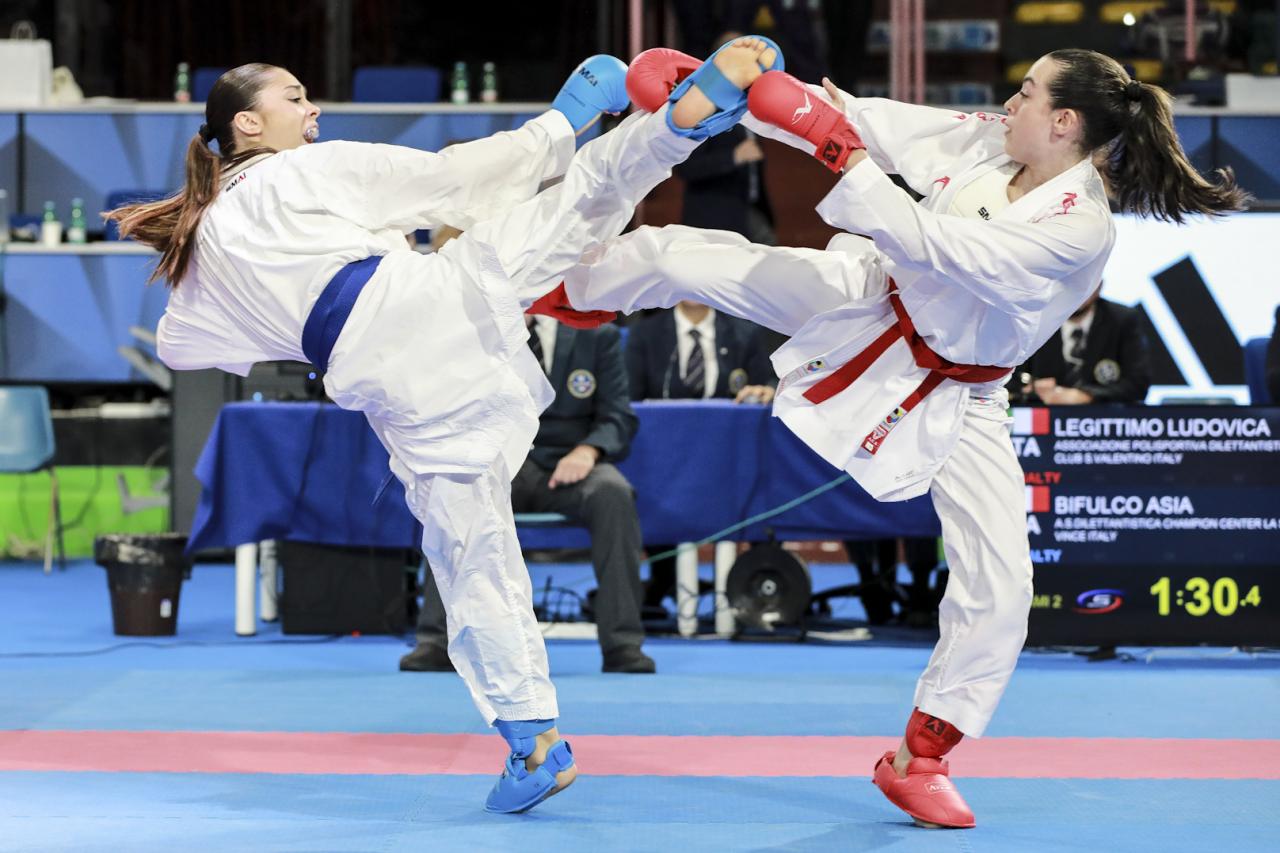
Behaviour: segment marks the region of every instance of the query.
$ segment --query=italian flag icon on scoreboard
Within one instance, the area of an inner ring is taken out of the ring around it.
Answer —
[[[1012,411],[1014,435],[1045,435],[1049,433],[1050,421],[1050,410],[1046,408],[1014,407]]]
[[[1050,488],[1047,486],[1035,486],[1030,485],[1025,486],[1026,502],[1026,513],[1036,513],[1049,512],[1050,508]]]

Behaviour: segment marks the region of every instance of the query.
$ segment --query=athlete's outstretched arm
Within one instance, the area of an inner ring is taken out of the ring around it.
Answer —
[[[554,110],[532,120],[522,128],[431,153],[403,146],[339,141],[322,143],[287,154],[297,160],[286,189],[290,206],[305,209],[312,204],[371,230],[394,229],[404,232],[447,224],[465,230],[478,222],[501,214],[533,196],[543,180],[567,168],[575,149],[572,127]]]
[[[987,303],[1006,311],[1038,310],[1055,296],[1051,284],[1108,252],[1115,238],[1109,210],[1099,210],[1094,202],[1074,196],[1061,200],[1062,211],[1048,211],[1040,222],[984,221],[934,213],[915,203],[909,195],[894,185],[875,163],[866,158],[849,170],[816,210],[833,227],[871,237],[877,248],[899,265],[913,270],[939,272]]]
[[[885,173],[900,175],[917,193],[928,194],[933,184],[962,153],[975,144],[988,140],[994,155],[1003,145],[1003,116],[989,113],[967,113],[899,102],[881,98],[858,98],[833,86],[838,98],[834,101],[821,86],[810,84],[808,88],[811,97],[835,104],[844,111],[865,144],[868,154]],[[777,140],[810,154],[814,153],[814,144],[748,114],[743,121],[744,126],[761,136]]]

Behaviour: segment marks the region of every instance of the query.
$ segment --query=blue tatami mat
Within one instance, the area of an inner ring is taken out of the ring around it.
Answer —
[[[1048,851],[1259,851],[1276,849],[1276,785],[1254,781],[965,780],[964,792],[980,817],[977,830],[929,831],[914,827],[864,779],[588,777],[525,816],[487,816],[478,806],[492,781],[489,777],[323,776],[0,773],[0,849],[31,851],[336,851],[702,851],[1007,851],[1013,853]]]
[[[913,826],[864,778],[756,776],[585,776],[569,791],[522,817],[489,816],[480,809],[492,775],[334,775],[0,771],[0,851],[608,851],[1231,851],[1280,850],[1280,781],[1199,779],[963,778],[956,779],[980,822],[972,831],[925,831]],[[0,564],[0,730],[453,733],[486,731],[456,675],[397,672],[411,637],[284,637],[276,625],[261,624],[254,638],[234,637],[232,568],[200,564],[183,588],[177,637],[136,639],[113,636],[104,572],[83,561],[49,577],[32,564]],[[595,642],[551,640],[548,646],[563,713],[561,727],[568,735],[854,735],[898,737],[916,680],[931,651],[927,633],[900,643],[757,644],[667,638],[645,643],[659,665],[657,676],[602,675]],[[1215,649],[1130,650],[1128,659],[1091,663],[1067,653],[1025,653],[988,735],[995,737],[1174,738],[1273,740],[1280,697],[1280,656]],[[558,585],[590,579],[589,566],[534,566],[535,581],[553,571]]]

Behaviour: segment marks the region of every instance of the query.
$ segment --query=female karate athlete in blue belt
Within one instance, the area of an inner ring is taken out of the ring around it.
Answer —
[[[609,56],[591,57],[574,71],[547,112],[513,131],[431,153],[396,146],[340,142],[316,143],[320,111],[288,70],[256,63],[224,73],[209,93],[205,123],[187,147],[185,187],[171,199],[112,210],[121,232],[161,251],[155,277],[167,278],[172,290],[157,332],[159,356],[172,369],[219,368],[243,375],[259,360],[309,361],[325,372],[325,391],[339,406],[363,412],[389,453],[391,470],[404,485],[408,506],[424,527],[423,544],[448,614],[449,653],[487,724],[494,724],[512,747],[507,766],[485,804],[493,812],[522,812],[574,781],[573,755],[554,724],[559,711],[512,516],[509,479],[519,469],[554,392],[526,344],[525,310],[555,314],[568,322],[597,324],[612,314],[583,315],[567,309],[559,281],[585,252],[622,232],[636,204],[707,136],[732,126],[746,110],[746,89],[763,71],[783,65],[773,43],[748,37],[723,48],[679,100],[657,115],[637,114],[575,153],[575,137],[602,114],[626,109],[625,64]],[[406,232],[448,224],[466,231],[437,254],[423,255],[406,248]],[[563,182],[535,196],[539,183],[560,176]]]

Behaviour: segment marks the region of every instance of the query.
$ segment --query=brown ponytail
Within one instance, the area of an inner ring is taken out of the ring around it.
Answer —
[[[1081,116],[1083,132],[1081,146],[1087,153],[1105,148],[1104,178],[1120,210],[1182,224],[1188,214],[1219,215],[1244,208],[1251,197],[1237,185],[1231,168],[1216,169],[1216,182],[1207,181],[1187,159],[1175,130],[1170,96],[1159,87],[1134,81],[1117,61],[1090,50],[1068,49],[1049,53],[1059,67],[1049,86],[1053,109],[1071,108]]]
[[[217,197],[221,171],[271,149],[259,148],[237,153],[232,125],[235,114],[256,107],[259,92],[276,66],[253,63],[235,68],[223,74],[211,89],[205,108],[206,122],[191,140],[186,151],[184,186],[173,196],[158,201],[126,205],[103,214],[105,219],[117,222],[121,237],[131,237],[159,251],[161,256],[149,281],[165,278],[172,287],[178,286],[188,269],[198,226],[205,210]],[[210,141],[218,142],[219,154],[211,148]]]

